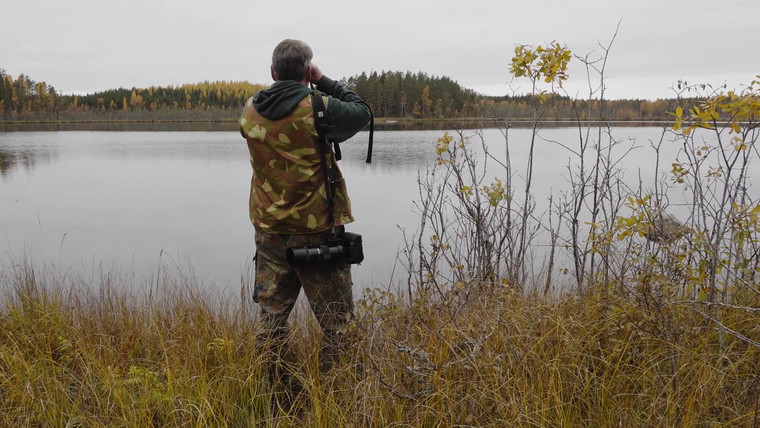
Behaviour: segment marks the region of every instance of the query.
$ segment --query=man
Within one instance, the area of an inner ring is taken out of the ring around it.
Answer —
[[[275,82],[270,88],[260,91],[248,100],[239,123],[241,132],[247,141],[253,170],[250,198],[250,217],[255,229],[256,254],[254,299],[260,304],[263,329],[262,342],[268,343],[277,361],[291,360],[287,347],[288,319],[302,287],[323,332],[323,344],[320,354],[320,369],[327,370],[339,355],[343,344],[342,334],[353,316],[354,306],[351,287],[350,265],[346,263],[312,263],[296,268],[289,266],[286,259],[286,250],[291,247],[324,245],[331,237],[341,236],[343,225],[354,221],[345,183],[330,147],[321,155],[319,136],[315,127],[310,84],[315,84],[318,91],[328,95],[322,97],[333,126],[327,134],[327,140],[340,143],[358,133],[371,119],[369,107],[354,93],[324,75],[316,64],[311,63],[313,50],[301,41],[287,39],[278,44],[272,55],[271,75]],[[335,183],[330,190],[326,188],[325,167],[331,168]],[[334,191],[334,206],[328,205],[327,193]],[[282,380],[282,371],[275,375]]]

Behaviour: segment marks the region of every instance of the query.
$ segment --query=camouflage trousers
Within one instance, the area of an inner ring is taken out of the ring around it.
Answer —
[[[289,267],[286,258],[286,249],[290,247],[321,245],[325,243],[331,235],[330,231],[311,234],[269,234],[257,230],[255,238],[256,245],[255,280],[254,299],[260,306],[263,331],[259,341],[264,344],[277,360],[283,362],[292,362],[287,341],[289,330],[288,318],[302,289],[315,316],[323,332],[322,345],[320,351],[320,368],[327,371],[345,350],[345,331],[354,314],[354,307],[350,269],[350,265],[346,263],[314,263],[296,268]]]

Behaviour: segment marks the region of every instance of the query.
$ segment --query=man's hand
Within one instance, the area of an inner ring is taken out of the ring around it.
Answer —
[[[324,75],[317,65],[313,63],[311,63],[309,67],[309,82],[316,85],[319,81]]]

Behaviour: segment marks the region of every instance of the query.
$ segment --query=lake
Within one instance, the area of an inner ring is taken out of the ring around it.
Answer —
[[[251,173],[246,143],[236,131],[82,131],[0,132],[0,267],[7,268],[25,258],[40,266],[97,277],[101,272],[121,272],[138,287],[162,271],[193,275],[203,287],[233,293],[239,290],[241,279],[250,280],[253,252],[253,232],[247,209]],[[340,165],[348,184],[356,221],[347,228],[364,236],[365,262],[353,268],[355,288],[386,287],[407,278],[395,261],[404,241],[401,228],[412,234],[419,222],[412,203],[419,198],[417,176],[436,160],[435,143],[444,130],[376,130],[372,165],[364,164],[368,133],[364,131],[341,145],[344,157]],[[539,202],[566,184],[566,166],[571,153],[551,141],[577,144],[578,129],[557,127],[544,130],[536,152],[535,195]],[[614,127],[611,132],[627,146],[639,146],[626,158],[623,168],[633,177],[653,177],[653,154],[648,142],[660,140],[662,127]],[[511,153],[517,176],[523,176],[530,129],[510,129]],[[485,129],[482,135],[490,150],[498,157],[504,154],[504,138],[500,129]],[[678,147],[668,147],[664,164],[667,171]]]

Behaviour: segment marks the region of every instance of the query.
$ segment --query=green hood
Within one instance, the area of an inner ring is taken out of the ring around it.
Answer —
[[[253,105],[257,112],[262,116],[270,120],[277,120],[289,115],[300,101],[313,91],[310,88],[296,81],[290,80],[284,80],[282,81],[277,81],[269,88],[256,93],[253,98]]]

